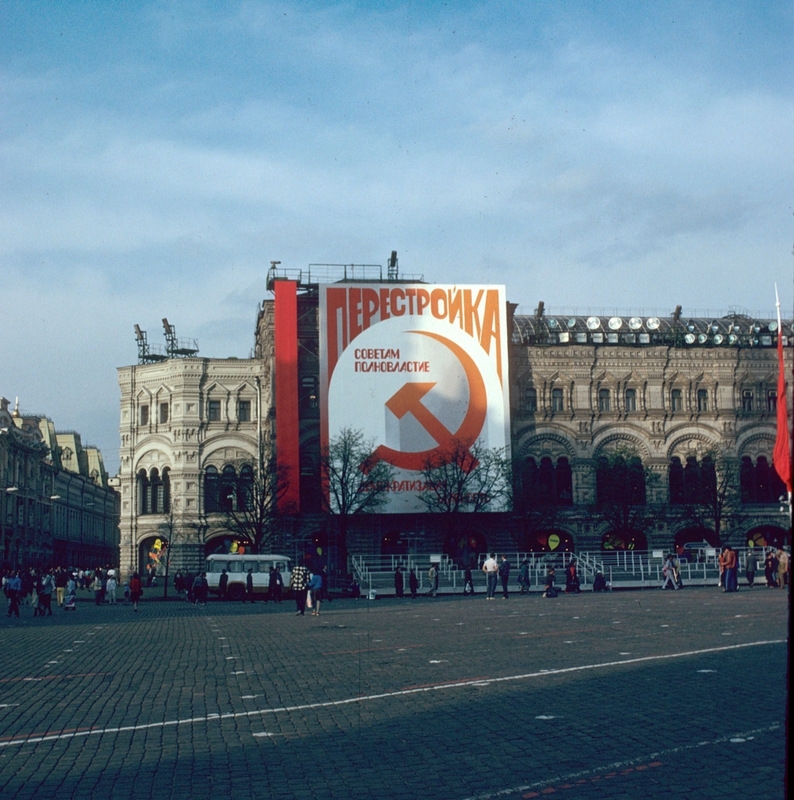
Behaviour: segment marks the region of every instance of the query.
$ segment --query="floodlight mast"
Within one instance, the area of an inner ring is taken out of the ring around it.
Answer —
[[[167,358],[177,358],[188,357],[196,355],[199,350],[197,340],[193,339],[188,339],[180,341],[177,337],[177,333],[175,327],[168,322],[167,318],[163,318],[162,321],[165,334]]]
[[[138,349],[138,363],[143,364],[152,363],[164,360],[168,357],[164,354],[156,351],[148,345],[147,333],[141,329],[139,325],[135,323],[134,327]]]

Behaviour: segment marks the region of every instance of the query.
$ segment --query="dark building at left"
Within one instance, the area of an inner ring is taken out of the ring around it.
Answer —
[[[56,431],[53,421],[44,415],[20,413],[18,404],[11,410],[7,399],[0,396],[0,564],[4,570],[12,568],[42,568],[57,565],[76,568],[119,565],[119,496],[105,470],[101,453],[96,447],[83,445],[79,433]]]

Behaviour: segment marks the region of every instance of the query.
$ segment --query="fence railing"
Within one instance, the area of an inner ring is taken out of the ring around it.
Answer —
[[[555,569],[557,586],[565,586],[565,571],[572,560],[576,561],[580,585],[585,589],[592,586],[596,574],[600,572],[613,588],[632,588],[661,586],[664,579],[662,571],[667,555],[662,551],[559,552],[541,553],[516,551],[504,554],[511,563],[510,586],[517,588],[521,565],[526,559],[531,591],[543,590],[549,566]],[[409,573],[412,569],[417,577],[420,593],[426,593],[430,587],[428,572],[431,564],[435,565],[439,574],[439,591],[444,592],[462,592],[465,582],[465,571],[446,555],[434,553],[412,553],[379,556],[355,555],[351,557],[353,574],[363,593],[388,594],[394,592],[394,574],[398,566],[403,569],[405,589],[407,594]],[[679,559],[680,576],[684,584],[697,585],[717,584],[719,577],[718,551],[709,549],[698,556],[697,560]],[[472,574],[475,586],[480,590],[484,582],[481,566],[488,555],[483,553],[478,555]],[[759,578],[763,575],[765,554],[772,548],[755,548]],[[738,554],[740,575],[744,575],[746,568],[746,551]]]

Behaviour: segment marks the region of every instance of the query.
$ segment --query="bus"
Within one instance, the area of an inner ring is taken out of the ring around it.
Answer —
[[[277,567],[281,573],[285,594],[291,577],[291,559],[287,556],[272,554],[247,554],[242,555],[232,554],[213,554],[206,557],[206,569],[209,592],[218,594],[219,579],[224,568],[228,575],[227,598],[231,600],[244,600],[246,593],[246,581],[249,568],[252,572],[254,594],[257,599],[268,599],[270,574],[271,569]]]

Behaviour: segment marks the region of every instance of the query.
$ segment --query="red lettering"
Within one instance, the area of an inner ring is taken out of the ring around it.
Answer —
[[[380,320],[383,321],[391,317],[390,308],[390,290],[386,288],[380,288]]]
[[[401,289],[394,289],[391,293],[391,312],[393,316],[398,317],[403,315],[406,313],[405,300],[405,292]]]
[[[362,290],[359,288],[349,288],[349,307],[348,319],[350,342],[357,337],[363,330],[361,323],[362,303]]]
[[[370,327],[373,319],[376,315],[379,307],[378,294],[373,288],[364,288],[362,291],[362,329],[365,330]]]
[[[447,315],[447,296],[443,289],[434,289],[431,293],[431,312],[434,317],[438,319],[445,319]]]

